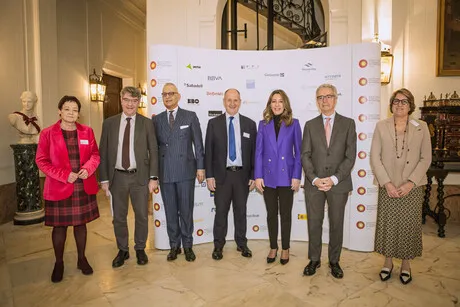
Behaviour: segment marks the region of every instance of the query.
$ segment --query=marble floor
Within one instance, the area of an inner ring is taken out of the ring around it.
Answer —
[[[186,262],[182,254],[175,262],[166,262],[167,252],[153,249],[153,234],[149,239],[147,251],[150,262],[145,266],[137,266],[133,250],[129,261],[122,268],[112,269],[111,262],[117,252],[108,204],[102,195],[98,195],[102,218],[88,224],[88,237],[87,256],[94,269],[93,276],[84,276],[76,267],[76,247],[70,228],[66,247],[64,280],[57,284],[51,283],[50,276],[54,262],[51,240],[51,228],[41,225],[15,226],[10,223],[0,226],[0,306],[99,306],[297,306],[460,306],[460,224],[449,223],[447,227],[447,237],[443,239],[436,237],[436,227],[430,219],[424,227],[424,255],[412,263],[413,282],[406,286],[401,284],[396,273],[388,282],[381,282],[377,276],[384,258],[374,253],[363,253],[343,250],[341,264],[346,276],[341,280],[334,279],[330,274],[325,263],[313,277],[302,277],[302,271],[307,262],[307,242],[293,242],[291,246],[291,260],[285,267],[277,262],[268,266],[265,261],[269,245],[267,241],[250,241],[249,246],[253,252],[253,258],[243,258],[235,249],[234,242],[228,242],[224,251],[224,259],[220,261],[211,260],[212,244],[199,245],[194,248],[198,259],[192,263]],[[130,229],[133,229],[132,211],[130,213]],[[401,263],[397,262],[394,269],[398,272]],[[327,255],[326,244],[322,254]],[[154,230],[151,224],[150,233]]]

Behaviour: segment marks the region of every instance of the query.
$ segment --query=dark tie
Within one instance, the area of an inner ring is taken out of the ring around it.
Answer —
[[[173,113],[175,111],[168,111],[170,112],[169,115],[169,120],[170,128],[172,129],[174,125],[174,121],[175,121]]]
[[[229,134],[228,132],[229,138],[229,157],[231,161],[235,161],[236,159],[236,153],[235,134],[233,122],[234,117],[230,117],[229,130]]]
[[[124,133],[122,149],[122,166],[126,171],[130,166],[130,159],[129,155],[130,149],[130,122],[131,118],[127,117],[126,119],[127,121]]]

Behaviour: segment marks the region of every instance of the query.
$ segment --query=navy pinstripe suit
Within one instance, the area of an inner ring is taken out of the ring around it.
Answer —
[[[181,247],[181,241],[184,248],[190,248],[193,244],[193,218],[194,196],[194,184],[197,169],[204,169],[204,152],[202,134],[199,121],[195,112],[190,111],[178,108],[173,128],[170,128],[168,118],[168,112],[165,111],[153,117],[153,123],[155,127],[159,149],[159,177],[160,189],[166,211],[167,229],[171,248],[177,248]]]

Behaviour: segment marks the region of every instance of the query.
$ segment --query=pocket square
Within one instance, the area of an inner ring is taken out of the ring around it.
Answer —
[[[189,125],[184,125],[180,126],[180,129],[185,129],[189,127]]]
[[[244,132],[243,135],[243,137],[248,138],[250,138],[250,134],[246,132]]]

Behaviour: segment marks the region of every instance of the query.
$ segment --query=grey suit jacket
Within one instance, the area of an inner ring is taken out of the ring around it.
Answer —
[[[158,150],[154,127],[151,123],[150,119],[137,113],[136,116],[134,131],[134,149],[137,168],[137,178],[140,185],[146,185],[151,177],[158,176]],[[101,160],[99,167],[99,181],[108,181],[110,185],[112,184],[117,156],[118,143],[121,115],[121,113],[104,120],[99,147]]]
[[[355,122],[351,119],[336,113],[329,147],[327,145],[323,120],[321,115],[309,121],[305,124],[302,144],[302,164],[306,178],[304,186],[306,191],[318,189],[310,183],[317,177],[321,178],[328,177],[335,175],[338,180],[338,184],[333,186],[330,191],[340,193],[346,193],[353,189],[351,176],[351,172],[355,162],[356,156],[356,133]]]
[[[153,117],[152,119],[157,135],[159,154],[160,184],[165,183],[180,182],[186,180],[190,180],[195,178],[197,169],[204,169],[204,150],[201,130],[199,121],[195,112],[190,111],[178,108],[173,128],[171,130],[168,119],[169,112],[165,111]]]

